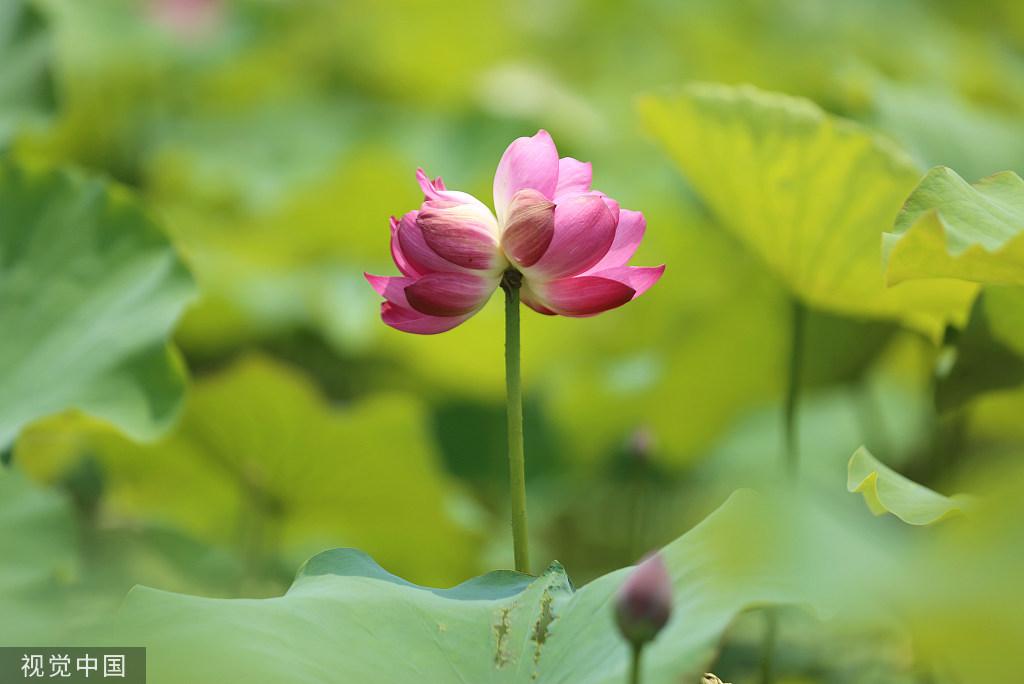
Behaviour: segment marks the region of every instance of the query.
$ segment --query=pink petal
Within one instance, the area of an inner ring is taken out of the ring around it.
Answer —
[[[633,289],[635,293],[632,298],[638,297],[649,289],[660,279],[664,272],[666,266],[662,265],[657,267],[616,267],[607,269],[590,271],[585,275],[590,276],[615,280]]]
[[[536,190],[524,189],[516,193],[509,205],[506,225],[501,238],[502,246],[506,255],[521,267],[528,267],[537,262],[550,245],[554,232],[555,205]]]
[[[414,283],[417,278],[406,277],[384,276],[377,276],[364,272],[364,276],[376,292],[387,300],[396,304],[409,309],[410,305],[406,298],[405,292],[405,288]]]
[[[496,235],[497,227],[489,211],[480,212],[474,205],[457,203],[447,200],[432,200],[424,203],[417,217],[417,223],[428,246],[447,261],[469,269],[489,270],[495,268],[500,256]]]
[[[566,157],[559,160],[558,178],[554,198],[557,201],[572,195],[589,192],[592,180],[592,165],[588,162],[582,162],[570,157]]]
[[[518,191],[527,188],[534,189],[549,199],[553,198],[557,184],[559,169],[557,150],[551,137],[544,129],[532,137],[521,137],[512,142],[504,153],[497,167],[494,182],[494,199],[496,212],[500,223],[504,223],[509,202]]]
[[[520,291],[520,297],[522,302],[535,311],[544,315],[557,315],[556,313],[542,304],[540,299],[530,288],[525,281]]]
[[[402,274],[406,276],[417,276],[421,274],[409,263],[401,249],[398,237],[399,222],[393,215],[390,219],[390,229],[391,233],[390,248],[393,260],[396,265]]]
[[[569,316],[590,316],[620,306],[630,301],[636,292],[633,288],[617,280],[592,276],[577,276],[554,280],[543,284],[541,289],[543,305],[559,314]]]
[[[381,318],[384,323],[400,331],[417,334],[435,334],[447,331],[455,327],[471,317],[472,313],[465,315],[448,317],[430,316],[397,305],[386,301],[381,304]]]
[[[601,197],[612,216],[616,227],[620,219],[620,206],[617,201],[600,193],[596,193]]]
[[[615,235],[615,220],[601,196],[594,195],[577,195],[556,206],[554,218],[554,234],[550,245],[547,250],[531,269],[530,277],[540,277],[546,280],[582,273],[600,261],[612,245]]]
[[[490,210],[479,200],[472,195],[461,191],[447,190],[440,176],[432,182],[427,176],[423,169],[419,167],[416,174],[417,180],[424,193],[426,201],[435,200],[451,201],[456,203],[473,205],[477,209],[490,215]]]
[[[433,316],[457,316],[474,312],[485,303],[497,284],[497,279],[489,279],[467,273],[430,273],[416,280],[405,288],[405,295],[411,307],[421,313]]]
[[[399,223],[397,230],[397,240],[400,251],[408,265],[419,274],[425,274],[435,272],[465,272],[462,267],[445,259],[436,251],[429,246],[417,220],[419,211],[412,211],[405,214]]]
[[[607,253],[600,262],[590,269],[588,274],[603,269],[624,266],[634,255],[645,233],[646,223],[644,216],[641,212],[626,210],[621,210],[613,243]]]

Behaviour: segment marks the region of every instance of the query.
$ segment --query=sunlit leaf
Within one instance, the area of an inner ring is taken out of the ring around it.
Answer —
[[[937,493],[903,476],[877,460],[866,448],[860,447],[849,460],[847,486],[849,492],[862,494],[869,510],[876,515],[891,513],[910,525],[927,525],[963,513],[966,503],[962,496],[947,497]]]
[[[812,306],[856,317],[896,319],[937,338],[947,323],[963,325],[977,287],[955,282],[914,283],[887,289],[880,265],[879,242],[919,175],[912,163],[895,147],[853,123],[829,116],[810,101],[768,93],[749,87],[694,85],[670,95],[646,97],[641,104],[646,123],[723,225],[760,256],[795,296]]]
[[[887,279],[892,284],[923,278],[953,278],[982,283],[1024,285],[1024,181],[1013,172],[1007,171],[987,177],[971,185],[946,166],[931,169],[910,196],[898,217],[893,232],[885,235],[884,246],[887,263]]]
[[[168,240],[130,194],[119,188],[67,173],[32,170],[4,162],[0,166],[0,331],[0,447],[7,446],[28,421],[73,407],[108,420],[136,438],[151,438],[164,429],[176,415],[184,388],[184,367],[168,345],[168,337],[181,312],[194,295],[193,280]]]

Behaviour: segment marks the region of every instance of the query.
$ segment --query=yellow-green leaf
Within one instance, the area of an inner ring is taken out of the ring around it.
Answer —
[[[0,449],[9,445],[24,426],[39,418],[75,408],[107,420],[137,439],[154,438],[174,421],[183,398],[186,372],[176,353],[168,347],[170,335],[185,306],[196,296],[194,281],[171,243],[131,193],[120,187],[71,173],[36,169],[3,160],[0,164],[0,421]]]
[[[19,442],[14,456],[42,480],[56,477],[72,458],[86,452],[95,455],[104,468],[107,490],[105,514],[170,524],[203,541],[222,544],[262,561],[281,561],[288,567],[327,545],[347,545],[365,549],[409,577],[420,581],[445,582],[477,570],[476,533],[454,513],[462,502],[452,482],[441,472],[422,404],[407,395],[372,396],[341,409],[332,407],[305,375],[266,357],[252,356],[195,385],[177,428],[156,444],[139,445],[111,434],[83,435],[81,427],[63,427],[54,420],[28,431]]]
[[[910,283],[887,289],[880,263],[880,240],[920,175],[910,160],[896,147],[854,123],[828,115],[810,101],[743,87],[695,84],[669,95],[646,97],[641,106],[646,123],[721,223],[767,263],[794,295],[813,307],[857,317],[895,319],[936,338],[948,323],[963,325],[977,288],[971,284],[952,282]]]
[[[962,495],[946,497],[903,476],[880,462],[865,447],[860,447],[849,460],[847,488],[850,493],[861,493],[870,511],[877,516],[891,513],[910,525],[929,525],[964,512],[966,498]]]
[[[894,284],[916,279],[951,278],[989,284],[1024,285],[1024,180],[1011,171],[994,174],[971,185],[948,167],[936,167],[929,171],[907,200],[896,221],[894,231],[883,236],[888,282]]]

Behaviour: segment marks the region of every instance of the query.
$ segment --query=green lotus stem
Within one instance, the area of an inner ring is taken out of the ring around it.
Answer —
[[[641,680],[640,674],[641,668],[641,658],[643,646],[638,644],[632,645],[632,653],[629,680],[628,679],[629,684],[640,684]]]
[[[761,668],[761,684],[771,684],[775,681],[774,664],[774,657],[776,646],[779,619],[777,611],[770,607],[764,612],[765,622],[762,639]]]
[[[505,341],[509,477],[515,568],[519,572],[530,573],[528,542],[526,500],[522,397],[520,367],[520,296],[521,274],[510,270],[502,280],[502,287],[506,294],[506,332]]]
[[[782,465],[791,482],[796,482],[799,475],[799,435],[798,410],[802,371],[806,316],[806,308],[800,300],[793,297],[791,309],[791,331],[789,364],[783,414],[784,430],[784,451]],[[775,681],[774,664],[779,618],[777,611],[770,608],[765,611],[765,622],[761,652],[761,684],[771,684]]]
[[[794,297],[792,301],[791,314],[791,339],[789,364],[784,409],[784,436],[785,442],[784,467],[790,478],[795,481],[798,477],[800,460],[797,416],[803,361],[806,309],[802,302]]]

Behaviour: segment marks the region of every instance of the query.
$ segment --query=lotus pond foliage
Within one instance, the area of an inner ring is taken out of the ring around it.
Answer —
[[[255,0],[0,0],[0,646],[145,645],[149,682],[574,683],[946,684],[1018,681],[1024,669],[1024,498],[1024,7],[1012,0],[859,2],[718,0],[395,3]]]

